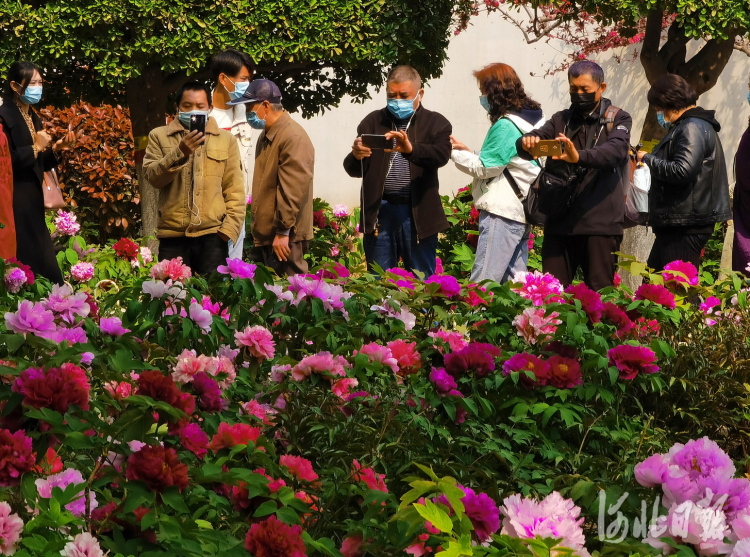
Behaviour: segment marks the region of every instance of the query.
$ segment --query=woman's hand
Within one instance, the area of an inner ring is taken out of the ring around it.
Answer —
[[[55,143],[53,148],[55,152],[59,152],[61,150],[65,148],[71,148],[75,146],[77,139],[74,132],[69,130],[66,135]]]
[[[456,138],[455,136],[451,135],[450,140],[452,147],[453,150],[464,151],[471,151],[468,147]]]
[[[646,151],[638,151],[636,155],[637,162],[642,163],[645,155],[648,154]]]
[[[47,149],[53,139],[44,131],[38,131],[36,134],[36,138],[34,144],[37,148],[38,152],[42,152]]]

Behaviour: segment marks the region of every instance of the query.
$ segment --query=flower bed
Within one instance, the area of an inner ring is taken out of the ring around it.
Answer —
[[[306,276],[276,282],[263,268],[230,259],[212,278],[195,277],[179,260],[151,262],[140,245],[124,240],[92,251],[74,234],[62,260],[74,286],[51,287],[18,264],[6,261],[0,304],[6,320],[0,338],[0,554],[33,555],[204,555],[274,557],[310,555],[659,555],[664,547],[686,555],[747,555],[750,533],[750,482],[737,472],[746,466],[748,349],[747,281],[736,275],[707,289],[693,282],[693,269],[677,264],[634,293],[619,287],[596,293],[579,284],[564,291],[553,278],[533,271],[505,285],[470,285],[455,264],[423,281],[402,270],[390,270],[379,280],[362,273],[353,219],[324,206],[317,227],[331,230],[327,255],[320,251],[318,262],[344,255]],[[664,519],[647,528],[653,510]],[[353,246],[335,243],[342,233]],[[83,261],[94,269],[72,270]],[[633,262],[631,272],[645,272]]]

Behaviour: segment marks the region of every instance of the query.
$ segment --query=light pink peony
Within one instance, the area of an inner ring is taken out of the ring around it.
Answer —
[[[13,555],[17,548],[17,544],[20,538],[24,525],[23,521],[18,514],[11,513],[11,508],[9,504],[5,502],[0,502],[0,555]]]
[[[102,550],[97,539],[87,532],[79,534],[70,542],[66,544],[61,553],[65,557],[105,557],[105,554]]]
[[[666,517],[662,516],[657,519],[657,523],[649,526],[649,534],[643,541],[656,548],[671,554],[672,548],[659,538],[669,537],[681,544],[690,544],[696,549],[699,556],[712,556],[722,552],[723,540],[730,532],[726,525],[726,518],[723,511],[704,507],[696,504],[692,501],[687,501],[681,504],[672,504]]]
[[[142,285],[142,291],[153,299],[160,299],[167,295],[170,302],[185,299],[187,293],[181,283],[174,283],[171,279],[166,281],[153,279],[155,280],[144,281]]]
[[[160,280],[165,280],[169,279],[173,281],[182,282],[191,277],[192,273],[190,267],[184,264],[181,257],[169,260],[164,260],[160,261],[150,269],[150,277]]]
[[[35,480],[39,496],[48,499],[52,498],[52,491],[54,487],[58,487],[64,490],[69,484],[81,484],[85,483],[81,472],[75,469],[69,468],[59,473],[51,475],[46,478],[40,478]],[[86,505],[84,498],[85,491],[82,487],[78,498],[67,504],[65,508],[75,515],[80,516],[85,513]],[[89,491],[90,510],[97,508],[98,504],[96,500],[94,491]]]
[[[334,217],[339,218],[345,218],[349,216],[349,210],[347,206],[342,204],[338,204],[333,207],[333,213]]]
[[[94,272],[94,267],[92,263],[86,262],[79,262],[71,267],[71,275],[76,281],[81,282],[86,282],[93,278]]]
[[[273,358],[275,353],[275,344],[273,340],[273,336],[269,330],[259,325],[248,327],[243,331],[239,331],[235,332],[236,345],[239,347],[247,347],[250,353],[256,358],[269,360]]]
[[[5,313],[6,327],[13,332],[21,334],[29,333],[36,334],[55,331],[54,317],[53,313],[47,310],[41,302],[33,303],[27,300],[23,300],[19,302],[17,311],[15,313],[9,312]]]
[[[385,366],[390,367],[395,374],[399,371],[398,360],[393,355],[390,348],[373,342],[363,345],[359,352],[369,357],[370,362],[378,362]]]
[[[432,338],[441,340],[448,345],[451,351],[458,351],[468,346],[468,342],[463,333],[440,330],[435,332],[429,332],[428,335]],[[443,347],[436,344],[438,351],[443,352]]]
[[[530,344],[536,344],[537,340],[540,335],[546,335],[551,336],[555,334],[557,327],[562,321],[555,318],[560,315],[556,312],[552,312],[549,316],[545,316],[545,312],[543,308],[535,307],[527,308],[513,319],[513,323],[516,327],[518,331],[518,335],[522,337]]]
[[[194,301],[189,307],[188,313],[191,320],[192,320],[203,330],[210,333],[213,321],[213,317],[210,311],[204,309],[202,305]]]
[[[54,219],[54,223],[57,234],[65,236],[72,236],[76,234],[80,231],[80,225],[77,221],[76,215],[71,212],[67,212],[60,209]]]
[[[308,377],[313,373],[328,373],[332,376],[342,377],[346,375],[345,368],[350,367],[348,362],[341,356],[334,356],[329,352],[324,351],[316,354],[304,357],[299,363],[292,368],[292,379],[295,381],[301,381]]]

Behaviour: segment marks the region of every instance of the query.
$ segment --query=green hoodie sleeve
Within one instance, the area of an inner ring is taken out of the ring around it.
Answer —
[[[504,166],[508,164],[513,157],[517,156],[516,141],[522,134],[512,122],[505,118],[501,118],[491,127],[483,143],[480,155],[480,160],[485,168]]]

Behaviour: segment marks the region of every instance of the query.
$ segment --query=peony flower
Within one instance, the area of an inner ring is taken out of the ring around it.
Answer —
[[[699,281],[698,270],[692,263],[678,260],[665,265],[663,274],[665,282],[670,286],[676,286],[677,284],[681,284],[693,286],[697,285]]]
[[[81,472],[75,469],[69,468],[59,473],[51,475],[46,478],[40,478],[35,480],[35,484],[40,497],[48,499],[52,499],[52,490],[56,487],[65,490],[67,486],[73,484],[77,485],[86,483]],[[64,507],[74,515],[79,516],[83,515],[86,511],[85,490],[82,486],[77,498]],[[89,509],[95,509],[98,505],[94,491],[89,491]]]
[[[227,265],[221,265],[217,267],[217,271],[221,274],[230,275],[231,278],[236,279],[254,279],[255,273],[257,266],[254,264],[247,263],[238,258],[227,258],[226,261]]]
[[[347,206],[342,204],[338,204],[333,207],[333,213],[334,217],[339,218],[345,218],[349,217],[349,210]]]
[[[292,380],[297,381],[301,381],[308,377],[313,373],[328,373],[333,376],[342,377],[346,375],[345,368],[350,367],[349,363],[341,356],[334,356],[329,352],[323,352],[305,357],[296,365],[291,369]]]
[[[180,439],[183,447],[184,448],[192,452],[200,459],[207,454],[207,450],[209,441],[208,435],[201,429],[199,425],[195,423],[191,423],[180,429],[179,432]]]
[[[76,405],[85,410],[89,410],[89,394],[90,388],[86,372],[81,368],[71,363],[64,363],[58,368],[50,368],[45,370],[40,368],[28,368],[19,375],[12,387],[12,391],[23,395],[23,405],[35,408],[49,408],[64,415],[71,405]]]
[[[227,423],[221,423],[209,446],[212,451],[217,452],[222,449],[226,448],[230,449],[238,445],[246,445],[250,442],[256,443],[261,433],[261,428],[242,423],[231,425]]]
[[[368,356],[370,362],[378,362],[384,366],[390,367],[395,374],[399,371],[397,358],[394,358],[389,348],[378,344],[375,341],[362,346],[359,352],[360,353]]]
[[[397,361],[399,373],[402,375],[408,375],[416,373],[421,369],[422,365],[420,354],[417,350],[417,346],[416,342],[408,342],[399,339],[389,342],[387,346],[393,356]]]
[[[88,342],[87,336],[82,327],[79,326],[67,328],[62,326],[53,331],[42,333],[37,335],[59,344],[65,341],[71,346],[78,343],[84,343]]]
[[[38,465],[34,467],[34,471],[41,474],[55,474],[62,471],[64,467],[62,460],[53,448],[48,448],[43,459],[39,463]]]
[[[183,282],[192,276],[191,269],[183,263],[182,257],[178,257],[170,260],[162,260],[152,267],[150,271],[150,276],[155,279],[163,281],[169,279],[178,282]]]
[[[296,297],[293,303],[297,305],[304,300],[319,299],[323,302],[324,310],[331,312],[337,310],[342,311],[345,317],[349,317],[344,308],[344,302],[351,297],[351,293],[345,292],[340,285],[329,283],[320,278],[308,278],[302,275],[289,276],[289,291],[295,293]]]
[[[548,384],[549,380],[550,368],[549,364],[540,358],[527,353],[520,353],[513,356],[503,364],[503,375],[509,375],[513,372],[518,372],[522,383],[528,387],[536,385],[541,386]],[[527,376],[525,372],[530,372],[534,376],[534,380]]]
[[[636,481],[642,486],[652,488],[657,486],[663,484],[667,476],[668,470],[668,462],[664,455],[658,454],[654,454],[635,466],[634,472]]]
[[[74,213],[65,211],[59,209],[54,219],[55,230],[57,234],[65,236],[73,236],[80,231],[80,226]]]
[[[656,524],[652,524],[649,528],[649,536],[642,541],[669,554],[672,548],[660,539],[664,537],[671,538],[680,544],[692,544],[699,555],[714,555],[725,551],[720,551],[724,539],[730,532],[726,525],[726,518],[723,511],[704,507],[697,505],[691,501],[680,504],[673,504],[669,509],[668,515],[657,518]]]
[[[193,396],[187,393],[183,393],[176,384],[171,376],[165,376],[158,370],[147,370],[140,374],[138,380],[138,388],[136,395],[148,396],[156,401],[162,401],[184,412],[188,416],[182,420],[189,418],[195,410],[195,400]]]
[[[370,311],[376,311],[381,314],[386,316],[400,320],[404,325],[405,331],[409,331],[413,329],[416,324],[416,316],[408,310],[406,304],[402,304],[398,310],[394,306],[388,299],[382,301],[382,305],[374,305],[370,307]]]
[[[527,241],[527,247],[528,251],[532,251],[534,248],[534,243],[535,235],[531,232]]]
[[[52,286],[52,291],[46,300],[42,302],[46,308],[62,318],[64,322],[71,324],[74,322],[76,316],[83,318],[87,317],[91,309],[88,303],[88,294],[81,292],[74,294],[72,288],[66,284],[62,286],[56,284]]]
[[[111,395],[118,400],[121,400],[128,397],[132,395],[133,389],[133,385],[128,382],[122,382],[112,381],[104,383],[104,389]]]
[[[194,301],[189,307],[188,313],[191,320],[192,320],[202,329],[206,332],[210,332],[213,321],[213,317],[210,311],[204,309],[202,305]]]
[[[332,387],[332,392],[341,398],[345,400],[350,393],[351,389],[355,387],[359,384],[357,379],[351,378],[343,378],[337,380],[333,382]]]
[[[141,259],[142,259],[144,264],[150,264],[153,260],[153,256],[152,252],[150,248],[145,246],[141,246],[139,251]]]
[[[235,332],[236,345],[240,347],[244,346],[248,348],[250,354],[259,359],[264,359],[269,360],[273,358],[275,353],[275,344],[273,340],[273,336],[269,330],[259,325],[248,327],[243,331],[239,331]]]
[[[168,486],[177,486],[180,492],[188,486],[188,470],[186,465],[180,461],[175,450],[171,448],[165,448],[159,445],[146,445],[130,455],[127,462],[126,477],[129,481],[138,480],[143,481],[152,491],[161,492]]]
[[[620,338],[624,338],[630,331],[634,327],[633,323],[625,312],[613,302],[605,302],[602,316],[605,321],[613,325],[617,328],[617,336]]]
[[[33,285],[35,281],[35,276],[33,272],[29,266],[19,262],[15,257],[5,260],[6,265],[13,265],[23,271],[26,277],[26,281],[29,286]]]
[[[538,337],[541,335],[551,336],[555,334],[557,326],[563,322],[557,318],[560,314],[556,312],[551,312],[549,316],[545,316],[545,309],[537,307],[525,308],[525,310],[514,318],[513,323],[516,327],[518,332],[518,336],[523,337],[525,341],[531,344],[536,344]]]
[[[457,384],[452,376],[447,373],[444,368],[433,368],[433,369],[429,376],[430,380],[434,385],[439,394],[444,395],[450,394],[457,389]]]
[[[246,403],[240,405],[241,410],[248,415],[256,417],[265,425],[271,425],[273,422],[270,416],[275,413],[275,412],[271,406],[267,404],[261,404],[256,401],[258,400],[253,399]]]
[[[365,483],[370,490],[375,490],[387,493],[389,492],[385,483],[385,474],[378,474],[371,468],[361,466],[355,458],[352,464],[352,477],[355,481]]]
[[[730,479],[735,475],[736,469],[731,458],[713,441],[706,437],[696,440],[690,440],[684,446],[677,443],[667,455],[670,466],[676,466],[693,481],[703,478],[712,477]]]
[[[97,540],[88,531],[75,536],[72,541],[67,543],[61,552],[64,557],[105,557],[106,554],[102,550]]]
[[[313,470],[311,462],[303,457],[288,455],[282,455],[280,458],[280,465],[287,468],[291,474],[301,480],[310,482],[318,479],[319,477]]]
[[[325,267],[316,273],[316,277],[329,280],[336,280],[345,279],[350,276],[349,270],[343,265],[339,263],[327,263]],[[332,250],[332,256],[335,256]]]
[[[700,311],[707,315],[713,313],[713,308],[721,305],[721,301],[717,298],[713,296],[709,296],[705,301],[700,304]]]
[[[0,502],[0,555],[13,555],[16,551],[18,542],[24,526],[23,521],[18,514],[12,513],[10,505],[6,502]]]
[[[127,238],[122,238],[113,245],[114,252],[120,257],[129,261],[137,260],[139,252],[139,246],[131,240]]]
[[[387,278],[387,282],[393,283],[400,288],[405,288],[410,290],[414,290],[417,278],[414,274],[404,269],[398,267],[386,269],[386,276],[390,274],[401,278],[396,279],[392,278]]]
[[[76,281],[81,282],[87,282],[93,277],[94,273],[94,267],[92,263],[86,262],[79,262],[71,267],[71,275]]]
[[[635,297],[636,300],[647,300],[660,305],[669,309],[674,309],[676,305],[674,296],[668,289],[661,285],[655,284],[643,284],[636,290]]]
[[[32,451],[32,439],[26,436],[24,430],[19,430],[13,433],[6,429],[0,429],[0,485],[5,487],[19,485],[22,474],[32,469],[35,464],[35,457]]]
[[[300,525],[289,526],[278,520],[275,515],[271,516],[262,522],[253,524],[247,534],[244,547],[255,557],[306,557],[306,547],[302,539],[302,529]]]
[[[652,374],[658,372],[659,368],[655,363],[657,359],[655,354],[650,348],[642,346],[633,346],[624,344],[616,346],[608,351],[609,365],[616,366],[620,373],[620,378],[628,380],[633,379],[640,373]]]
[[[355,536],[350,536],[344,539],[340,551],[343,557],[363,557],[363,554],[360,550],[364,540],[362,535],[353,535]]]
[[[115,337],[120,337],[127,333],[131,332],[130,330],[122,327],[122,323],[120,317],[108,317],[106,318],[101,318],[99,325],[102,332],[104,334]]]
[[[582,307],[591,323],[597,323],[600,321],[602,312],[605,309],[601,299],[601,295],[589,288],[583,282],[578,284],[569,286],[564,292],[571,294],[573,298],[580,301]]]
[[[461,293],[461,287],[456,278],[450,275],[434,274],[425,281],[425,284],[437,283],[439,287],[435,294],[441,294],[449,298],[453,298]]]
[[[557,355],[551,356],[547,361],[550,369],[549,374],[549,384],[561,389],[565,388],[570,389],[582,384],[582,377],[580,364],[576,360]]]
[[[4,279],[4,284],[6,288],[10,293],[14,294],[18,293],[23,286],[28,282],[26,274],[23,270],[17,267],[8,267],[5,272]]]
[[[315,227],[320,228],[320,229],[324,228],[328,225],[328,221],[323,210],[313,211],[313,219]]]
[[[512,283],[520,283],[521,286],[512,287],[511,290],[523,297],[532,301],[533,305],[538,306],[548,303],[565,301],[561,295],[563,291],[562,285],[555,277],[547,273],[542,274],[538,271],[534,271],[533,273],[523,272],[516,274],[512,279]]]
[[[613,283],[616,288],[619,288],[622,282],[622,279],[619,273],[615,272]]]
[[[489,541],[494,533],[500,528],[500,510],[493,500],[486,493],[477,493],[469,488],[462,488],[465,494],[461,501],[465,508],[465,513],[471,522],[478,540],[481,543]]]
[[[478,377],[484,377],[495,370],[495,358],[501,355],[501,349],[486,343],[479,343],[473,342],[463,348],[445,356],[444,360],[445,366],[445,370],[454,377],[458,377],[472,371]]]
[[[202,411],[210,413],[218,412],[224,410],[224,404],[220,387],[217,381],[204,372],[198,372],[192,379],[192,389],[197,397],[197,401],[199,406]]]
[[[160,299],[167,295],[170,302],[177,300],[181,300],[185,299],[187,293],[181,283],[173,283],[171,279],[165,282],[161,280],[150,280],[142,282],[142,291],[153,299]]]
[[[434,339],[438,339],[449,345],[450,351],[457,351],[469,345],[463,333],[456,332],[451,332],[440,330],[435,332],[429,332],[428,335]],[[437,346],[439,352],[443,352],[442,346]]]
[[[54,317],[53,313],[47,310],[41,302],[33,303],[27,300],[23,300],[18,303],[18,308],[15,313],[9,312],[5,313],[5,320],[7,329],[20,334],[31,333],[37,335],[41,333],[55,330]]]
[[[732,552],[729,557],[750,557],[750,536],[737,542],[734,546]],[[343,551],[343,545],[342,548]]]

